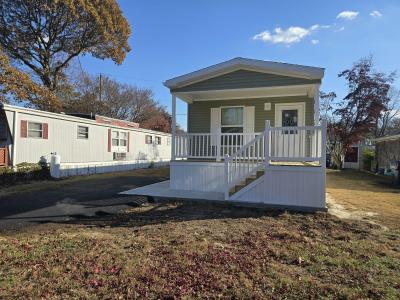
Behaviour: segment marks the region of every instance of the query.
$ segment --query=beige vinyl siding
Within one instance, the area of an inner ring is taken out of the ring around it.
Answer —
[[[305,120],[305,125],[314,125],[314,99],[304,96],[297,96],[295,97],[260,98],[254,99],[241,99],[225,100],[203,101],[194,102],[188,105],[188,132],[199,133],[205,133],[210,132],[210,118],[211,108],[225,106],[255,106],[255,123],[254,132],[260,132],[264,130],[265,120],[270,120],[273,127],[275,124],[275,103],[287,103],[306,102]],[[267,111],[264,110],[264,103],[271,103],[271,110]]]
[[[238,70],[226,74],[188,85],[183,87],[170,90],[173,92],[179,92],[200,91],[211,90],[234,89],[247,88],[268,87],[292,85],[313,84],[322,82],[318,79],[312,80],[301,78],[292,77],[245,70]]]

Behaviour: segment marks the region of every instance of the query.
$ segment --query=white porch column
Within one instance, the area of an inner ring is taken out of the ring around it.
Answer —
[[[172,118],[171,131],[172,135],[171,148],[171,160],[175,160],[176,158],[175,148],[176,132],[176,97],[173,93],[172,95]]]
[[[319,124],[320,112],[320,86],[319,84],[315,86],[314,91],[314,125],[318,125]]]

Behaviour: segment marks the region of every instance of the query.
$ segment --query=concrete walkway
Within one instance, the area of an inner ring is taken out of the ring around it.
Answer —
[[[120,193],[126,195],[135,195],[156,197],[169,198],[185,199],[206,200],[224,200],[224,194],[220,192],[204,192],[198,191],[180,190],[170,189],[170,181],[165,181],[137,188]]]

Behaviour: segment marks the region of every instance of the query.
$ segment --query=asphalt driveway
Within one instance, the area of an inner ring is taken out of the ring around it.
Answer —
[[[94,216],[108,214],[113,214],[131,206],[136,206],[146,200],[142,197],[118,195],[123,191],[169,179],[169,168],[158,168],[156,169],[146,169],[123,172],[74,177],[56,181],[46,181],[21,184],[9,187],[0,187],[0,231],[16,229],[38,223],[68,221],[82,217]]]

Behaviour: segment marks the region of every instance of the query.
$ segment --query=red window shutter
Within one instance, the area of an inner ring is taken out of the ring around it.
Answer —
[[[42,123],[43,134],[42,138],[44,139],[48,139],[48,123]]]
[[[21,124],[20,133],[21,138],[27,138],[27,121],[25,120],[21,120]]]
[[[130,132],[128,132],[127,135],[127,152],[131,151],[130,150]]]
[[[111,129],[108,129],[108,152],[111,152]]]

